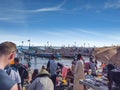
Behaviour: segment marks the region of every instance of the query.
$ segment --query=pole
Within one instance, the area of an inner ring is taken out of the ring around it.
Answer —
[[[28,40],[29,46],[28,50],[29,54],[29,62],[30,60],[30,40]]]

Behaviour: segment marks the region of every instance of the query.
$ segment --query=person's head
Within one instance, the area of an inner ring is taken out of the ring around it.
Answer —
[[[45,66],[42,66],[42,69],[46,69]]]
[[[114,66],[113,64],[108,64],[107,67],[108,71],[110,71],[116,68]]]
[[[51,60],[54,60],[55,58],[55,56],[53,55],[51,55]]]
[[[34,69],[32,76],[32,79],[35,79],[39,73],[39,70],[38,69]]]
[[[92,57],[90,57],[89,61],[90,59],[90,62],[94,63],[92,62],[94,62]]]
[[[39,72],[39,70],[38,69],[34,69],[33,73],[36,74],[40,73]]]
[[[20,62],[19,58],[15,58],[14,61],[15,64],[19,64]]]
[[[17,49],[16,44],[15,44],[12,42],[2,42],[4,43],[0,43],[0,65],[4,66],[3,67],[3,68],[9,64],[10,64],[11,61],[15,59],[13,58],[15,58]]]
[[[77,56],[77,60],[80,60],[82,56],[83,55],[79,54]]]

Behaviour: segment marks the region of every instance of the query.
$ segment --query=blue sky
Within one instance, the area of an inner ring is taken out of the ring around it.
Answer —
[[[21,44],[21,41],[24,41],[24,45],[28,45],[27,40],[30,39],[33,46],[34,45],[45,45],[48,40],[50,44],[51,45],[58,45],[56,46],[67,45],[69,44],[73,46],[75,41],[78,46],[83,46],[84,43],[86,43],[86,46],[96,46],[113,45],[111,44],[119,45],[120,43],[120,0],[0,0],[0,42],[7,41],[12,41],[16,43],[17,45]]]

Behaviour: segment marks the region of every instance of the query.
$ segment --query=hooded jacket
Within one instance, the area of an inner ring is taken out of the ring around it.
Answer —
[[[49,76],[49,74],[50,73],[46,72],[46,70],[41,70],[40,74],[37,76],[37,77],[32,83],[28,89],[29,90],[54,90],[54,87],[52,81]]]

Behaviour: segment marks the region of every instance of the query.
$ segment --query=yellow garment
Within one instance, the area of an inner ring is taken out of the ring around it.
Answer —
[[[66,85],[67,85],[67,81],[66,80],[62,80],[63,84]]]

